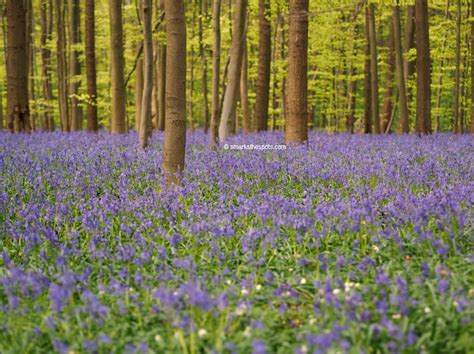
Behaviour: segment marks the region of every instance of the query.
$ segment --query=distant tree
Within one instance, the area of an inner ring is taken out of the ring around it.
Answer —
[[[208,8],[207,4],[207,0],[198,0],[199,12],[198,25],[199,47],[200,58],[202,63],[202,88],[204,115],[204,131],[206,134],[208,133],[210,116],[209,114],[208,91],[207,66],[207,58],[205,50],[204,40],[204,36],[203,19],[207,17]]]
[[[474,135],[474,22],[472,19],[471,21],[471,116],[470,133]],[[474,14],[474,0],[472,0],[471,15]]]
[[[152,133],[152,124],[151,109],[153,85],[153,75],[154,71],[153,54],[152,23],[152,0],[141,0],[141,7],[143,28],[144,48],[144,62],[143,66],[144,68],[143,72],[144,76],[143,95],[141,105],[140,129],[139,134],[141,147],[145,149],[148,145],[148,140]]]
[[[71,130],[76,131],[82,129],[82,109],[79,103],[78,97],[80,84],[81,64],[79,58],[79,51],[77,47],[81,43],[80,22],[80,0],[69,0],[69,33],[70,37],[69,44],[69,89],[71,113]]]
[[[391,21],[389,25],[389,34],[387,39],[388,43],[388,54],[387,63],[388,65],[386,73],[385,86],[385,95],[383,105],[382,115],[381,120],[381,132],[383,133],[387,132],[390,128],[393,108],[393,101],[394,75],[396,63],[395,52],[394,34],[393,21]]]
[[[26,10],[24,1],[12,0],[7,0],[6,5],[6,15],[8,23],[7,40],[7,102],[8,124],[11,132],[28,132],[31,130],[29,118],[28,79],[28,66],[27,37]]]
[[[220,63],[221,37],[220,22],[221,4],[221,0],[212,0],[213,34],[212,76],[212,80],[211,121],[210,138],[212,146],[218,142],[218,133],[220,117],[220,96],[219,92],[220,82]]]
[[[164,0],[167,37],[166,74],[166,121],[165,138],[163,152],[163,168],[167,181],[168,185],[176,184],[180,184],[180,177],[184,169],[185,159],[186,133],[186,24],[184,0]]]
[[[158,131],[165,131],[165,112],[166,82],[166,44],[159,43],[158,52],[158,85],[157,89],[158,97],[158,113],[157,111],[158,119]],[[159,10],[164,12],[164,0],[156,0],[159,1]],[[162,26],[165,28],[165,25]]]
[[[461,0],[456,0],[457,5],[456,8],[456,42],[455,65],[455,74],[454,97],[454,116],[453,133],[463,133],[463,125],[460,118],[461,114],[460,103],[461,75],[461,16]]]
[[[243,58],[241,78],[240,91],[240,97],[242,113],[242,122],[244,133],[249,133],[251,130],[251,117],[249,101],[248,94],[248,56],[247,39],[245,39]]]
[[[370,44],[370,31],[369,10],[367,5],[365,8],[365,23],[364,28],[366,45],[365,43],[364,79],[364,133],[369,135],[372,131],[372,105],[371,82],[371,75]]]
[[[50,107],[53,97],[51,71],[50,67],[51,65],[51,51],[47,44],[51,41],[52,37],[53,21],[53,5],[52,0],[41,0],[40,6],[41,28],[41,36],[40,40],[41,48],[41,76],[43,96],[45,100],[44,111],[42,122],[42,126],[43,130],[51,131],[55,130],[53,113]]]
[[[247,9],[247,0],[236,0],[235,10],[234,14],[232,40],[230,58],[228,81],[227,87],[224,94],[224,98],[219,129],[219,139],[222,141],[226,139],[235,128],[235,113],[236,111],[239,92],[243,55],[243,49],[245,34],[245,28]]]
[[[98,132],[97,94],[96,64],[95,43],[95,0],[86,0],[85,5],[85,53],[87,84],[88,103],[87,106],[87,130],[91,132]]]
[[[270,0],[259,0],[259,39],[258,70],[256,98],[254,113],[254,131],[266,131],[268,127],[268,113],[271,65],[271,26],[269,18],[270,14]]]
[[[417,58],[416,62],[417,82],[417,101],[416,124],[416,131],[420,134],[429,134],[432,132],[431,123],[431,69],[430,46],[429,32],[428,11],[428,0],[416,0],[416,40]]]
[[[380,134],[381,130],[379,107],[379,91],[378,68],[378,64],[377,60],[378,56],[377,51],[376,25],[375,20],[375,9],[373,3],[369,3],[368,8],[369,6],[368,16],[369,14],[369,35],[370,57],[370,67],[371,89],[371,104],[372,122],[374,127],[372,131],[376,134]]]
[[[308,110],[308,21],[309,0],[289,0],[289,20],[288,53],[287,85],[287,95],[286,99],[287,119],[285,134],[285,142],[292,144],[300,144],[308,141],[308,126],[307,122]]]
[[[121,134],[126,132],[126,113],[125,109],[126,105],[126,98],[124,78],[124,60],[123,37],[122,12],[122,0],[109,0],[110,10],[110,27],[111,49],[111,69],[112,103],[111,133]]]
[[[59,111],[61,126],[62,131],[69,132],[71,127],[69,116],[67,73],[66,50],[66,38],[64,20],[65,9],[64,2],[60,0],[56,0],[55,4],[56,10],[56,14],[57,50],[57,71],[58,89]]]

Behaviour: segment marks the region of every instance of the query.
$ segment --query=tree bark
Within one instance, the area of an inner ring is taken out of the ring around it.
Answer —
[[[7,38],[7,61],[6,65],[7,73],[7,111],[9,123],[9,128],[11,132],[30,132],[28,90],[28,64],[26,11],[24,2],[16,0],[7,0],[6,5],[6,14],[8,23]]]
[[[208,91],[207,66],[207,57],[205,51],[204,43],[203,38],[203,17],[206,16],[207,18],[207,5],[205,11],[203,11],[203,0],[199,0],[199,18],[198,22],[199,48],[200,56],[202,64],[202,82],[204,114],[204,131],[207,135],[209,128],[209,121],[210,119],[209,114]]]
[[[69,23],[70,27],[69,32],[70,36],[69,47],[69,89],[71,113],[71,131],[77,131],[82,129],[82,109],[79,104],[78,97],[80,84],[79,77],[81,73],[81,65],[79,59],[79,52],[76,47],[81,42],[80,29],[80,0],[69,0],[70,16],[69,14],[70,21]]]
[[[248,55],[247,40],[245,40],[242,68],[241,80],[240,93],[240,97],[242,112],[243,123],[243,127],[244,133],[251,133],[251,123],[250,108],[248,96]]]
[[[409,52],[415,45],[415,5],[410,5],[407,10],[407,16],[405,29],[404,44],[404,55],[405,53],[404,62],[404,67],[405,81],[408,86],[409,80],[415,72],[415,60],[409,60],[406,56]]]
[[[218,133],[220,113],[220,97],[219,93],[220,83],[220,61],[221,37],[220,22],[221,0],[213,0],[212,15],[213,13],[213,35],[214,39],[213,46],[212,81],[212,112],[211,117],[210,142],[212,146],[218,142]]]
[[[227,88],[225,93],[219,129],[219,140],[224,141],[235,129],[235,121],[237,102],[239,91],[243,57],[243,48],[245,35],[245,27],[247,12],[247,0],[236,0],[235,10],[233,22],[233,29],[229,69],[229,76]]]
[[[386,132],[392,115],[393,105],[392,99],[393,93],[394,82],[395,60],[395,50],[394,35],[393,20],[389,25],[390,27],[388,42],[388,65],[386,79],[386,90],[385,94],[382,114],[381,127],[381,132],[384,133]]]
[[[28,79],[29,101],[34,101],[36,97],[35,92],[35,50],[36,52],[34,37],[34,24],[33,15],[32,0],[27,0],[27,32],[28,38],[27,43],[28,61],[29,59],[28,70],[29,72]],[[34,111],[30,109],[30,120],[32,132],[36,130],[36,115]]]
[[[64,21],[65,6],[61,0],[56,0],[56,18],[57,40],[57,63],[58,89],[59,111],[62,131],[70,131],[69,107],[68,102],[67,66],[66,57],[66,39]]]
[[[137,63],[135,74],[135,86],[134,90],[135,90],[134,94],[135,108],[135,130],[139,135],[140,129],[141,118],[142,106],[143,95],[144,81],[144,65],[143,60],[144,59],[140,58]],[[141,1],[143,0],[138,0]]]
[[[462,133],[462,124],[460,124],[460,107],[461,69],[461,0],[457,0],[456,17],[456,43],[455,66],[455,75],[454,98],[454,118],[453,131],[455,134]]]
[[[471,114],[470,133],[474,135],[474,21],[471,20]],[[473,16],[474,14],[474,0],[472,0],[471,9],[471,16]]]
[[[258,132],[261,131],[266,131],[268,128],[268,116],[269,94],[270,87],[271,51],[271,25],[268,17],[270,14],[270,4],[269,0],[259,0],[259,47],[258,70],[257,84],[256,99],[254,113],[254,130]]]
[[[289,7],[288,67],[287,72],[287,101],[286,105],[287,113],[287,122],[285,132],[285,141],[290,144],[301,144],[308,141],[308,127],[307,123],[308,109],[308,79],[307,75],[308,63],[308,20],[309,0],[289,0]]]
[[[400,8],[398,4],[395,6],[393,6],[393,15],[392,15],[394,34],[394,45],[395,49],[396,69],[396,75],[397,81],[399,102],[400,112],[400,128],[401,132],[405,134],[409,133],[409,117],[407,95],[406,85],[404,72],[403,53],[401,42]]]
[[[110,27],[111,49],[111,73],[112,107],[111,132],[117,134],[121,134],[125,133],[127,129],[126,122],[126,96],[124,78],[124,61],[123,38],[122,11],[122,0],[110,0]]]
[[[159,52],[158,79],[158,101],[159,105],[158,112],[158,131],[165,131],[165,112],[166,82],[166,44],[160,44],[159,48]],[[164,11],[164,0],[160,0],[159,7],[160,11]],[[166,29],[165,25],[162,26]]]
[[[148,140],[152,133],[151,108],[153,87],[153,74],[154,70],[153,61],[153,49],[152,26],[152,0],[141,0],[141,6],[143,26],[144,46],[144,52],[143,75],[144,79],[143,90],[143,95],[141,105],[140,130],[139,132],[140,136],[140,143],[142,148],[145,149],[148,145]]]
[[[40,5],[41,25],[41,37],[40,41],[41,45],[41,67],[42,85],[43,95],[45,100],[44,113],[42,120],[42,130],[53,131],[54,129],[54,117],[50,106],[52,102],[53,95],[52,90],[50,66],[51,66],[51,51],[47,45],[52,40],[53,16],[53,11],[52,0],[42,0]]]
[[[416,38],[417,58],[416,62],[417,72],[417,99],[416,126],[418,134],[431,134],[432,130],[431,125],[431,67],[429,33],[428,10],[428,4],[427,0],[416,0]]]
[[[380,134],[381,130],[380,118],[379,109],[379,85],[378,81],[377,48],[376,29],[374,4],[370,2],[369,7],[369,28],[370,50],[370,62],[371,84],[371,103],[372,121],[374,126],[373,131],[376,134]]]
[[[186,26],[184,0],[165,0],[165,14],[167,34],[166,79],[166,122],[165,137],[163,153],[163,168],[167,181],[168,185],[179,184],[181,180],[181,176],[184,169],[185,159],[186,133]]]
[[[364,74],[365,72],[364,81],[364,133],[369,135],[372,131],[372,106],[371,99],[372,101],[371,88],[370,55],[370,35],[369,37],[370,28],[369,13],[368,6],[366,6],[365,13],[365,36],[366,42],[365,49],[365,53]]]
[[[86,64],[87,88],[88,99],[87,110],[87,130],[90,132],[98,132],[97,94],[96,64],[95,51],[95,0],[86,0],[85,7],[85,48],[86,58],[85,56]]]

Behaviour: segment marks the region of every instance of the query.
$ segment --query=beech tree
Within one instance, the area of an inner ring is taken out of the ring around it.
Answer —
[[[221,37],[220,22],[221,4],[221,0],[213,0],[212,6],[213,26],[213,43],[212,66],[212,86],[211,115],[211,124],[210,135],[211,145],[218,143],[218,133],[220,117],[220,96],[219,92],[220,84],[220,59]]]
[[[164,0],[167,40],[166,63],[166,120],[165,137],[163,151],[163,168],[167,181],[168,185],[179,184],[184,167],[185,161],[186,131],[186,25],[184,0]]]
[[[287,121],[285,133],[285,141],[291,144],[295,143],[300,144],[308,141],[308,128],[307,124],[308,108],[308,79],[307,75],[308,63],[308,18],[309,0],[289,0],[289,28],[288,49],[287,100],[286,108],[287,110]]]
[[[96,67],[95,44],[95,0],[86,0],[85,7],[85,52],[87,83],[87,130],[91,132],[96,132],[98,128],[97,99],[97,90]]]

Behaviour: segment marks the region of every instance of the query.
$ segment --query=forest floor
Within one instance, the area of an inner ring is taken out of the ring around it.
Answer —
[[[210,150],[204,133],[189,134],[183,188],[171,190],[163,188],[161,165],[163,135],[155,133],[148,151],[140,151],[135,133],[123,136],[51,133],[24,135],[0,133],[0,353],[73,352],[184,352],[295,353],[318,352],[422,352],[461,353],[474,351],[474,280],[473,265],[474,139],[470,136],[436,135],[427,137],[336,135],[312,134],[308,146],[283,150]],[[284,138],[280,132],[233,137],[228,144],[281,144]]]

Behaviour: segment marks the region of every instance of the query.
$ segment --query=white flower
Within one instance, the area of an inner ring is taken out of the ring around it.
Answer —
[[[236,314],[239,316],[243,315],[246,311],[247,309],[247,305],[244,303],[243,303],[239,305],[236,310]]]
[[[341,292],[341,290],[337,288],[333,290],[333,294],[336,295],[340,294]]]
[[[257,284],[256,286],[256,290],[259,291],[262,289],[262,285],[261,284]]]
[[[158,334],[154,337],[155,341],[155,342],[160,343],[162,342],[162,337]]]
[[[396,319],[400,319],[401,318],[401,314],[397,313],[391,316],[393,317],[391,318]]]
[[[198,333],[199,337],[203,337],[207,335],[207,333],[206,329],[202,328],[200,329],[199,329]]]
[[[227,279],[226,282],[229,286],[232,282],[230,279]]]
[[[243,335],[246,337],[250,337],[251,335],[251,328],[248,326],[247,326],[244,331]]]
[[[308,351],[308,350],[307,346],[303,344],[300,348],[300,351],[303,353],[307,353]]]
[[[427,314],[431,313],[431,309],[429,307],[425,307],[424,310],[425,313]]]
[[[247,296],[249,293],[249,292],[246,288],[242,288],[241,293],[243,296]]]
[[[305,278],[301,278],[300,283],[301,284],[303,285],[307,283],[305,282],[307,282]]]
[[[376,245],[372,245],[372,249],[376,252],[379,252],[380,250],[380,248]]]

